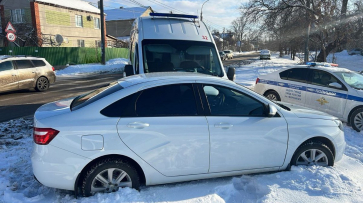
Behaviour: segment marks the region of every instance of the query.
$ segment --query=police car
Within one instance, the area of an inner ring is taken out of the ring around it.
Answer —
[[[268,98],[268,99],[296,104],[325,112],[337,117],[343,121],[351,125],[358,132],[363,130],[363,76],[357,73],[344,68],[335,67],[328,64],[310,63],[307,65],[300,65],[292,68],[284,69],[262,76],[256,79],[256,83],[254,90]]]

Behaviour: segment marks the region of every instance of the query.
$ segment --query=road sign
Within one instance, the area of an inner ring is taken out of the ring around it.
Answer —
[[[16,29],[14,27],[11,23],[12,22],[8,22],[7,26],[6,27],[5,32],[10,33],[16,33]]]
[[[10,42],[14,42],[16,39],[17,38],[15,34],[10,32],[9,33],[8,32],[6,36],[7,38]]]

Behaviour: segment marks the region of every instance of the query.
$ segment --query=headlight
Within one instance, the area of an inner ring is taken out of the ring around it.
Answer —
[[[334,121],[338,126],[341,131],[344,131],[344,127],[341,121],[339,120],[334,120]]]

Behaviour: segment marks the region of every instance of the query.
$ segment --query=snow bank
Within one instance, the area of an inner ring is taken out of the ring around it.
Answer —
[[[361,55],[349,55],[347,51],[345,49],[344,51],[336,53],[334,53],[335,61],[339,66],[339,67],[343,67],[354,71],[363,71],[363,56]],[[333,54],[329,54],[327,58],[328,63],[333,61]]]
[[[90,74],[108,72],[123,72],[124,68],[124,66],[128,64],[129,60],[128,59],[120,58],[115,58],[117,59],[112,59],[106,62],[106,65],[96,64],[92,64],[72,65],[67,67],[67,68],[60,70],[56,71],[56,75],[59,76],[68,76],[86,74]]]

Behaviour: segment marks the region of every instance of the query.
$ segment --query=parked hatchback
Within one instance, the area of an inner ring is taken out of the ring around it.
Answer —
[[[227,55],[222,51],[220,51],[219,54],[222,61],[227,59]]]
[[[228,60],[229,59],[233,59],[233,55],[234,57],[233,52],[234,51],[229,50],[225,50],[223,51],[226,55]]]
[[[88,196],[98,192],[115,192],[121,187],[130,187],[137,188],[141,185],[152,185],[261,172],[284,170],[290,165],[310,165],[333,166],[335,161],[341,160],[345,145],[342,123],[336,118],[324,113],[289,104],[277,104],[254,92],[229,80],[197,73],[151,73],[127,77],[95,91],[73,98],[44,105],[37,110],[34,116],[34,146],[31,158],[35,177],[46,186],[68,190],[81,191],[82,195]]]
[[[49,87],[49,86],[55,82],[56,78],[53,67],[43,58],[32,57],[18,56],[0,56],[0,92],[2,92],[33,88],[38,91],[46,91]]]

